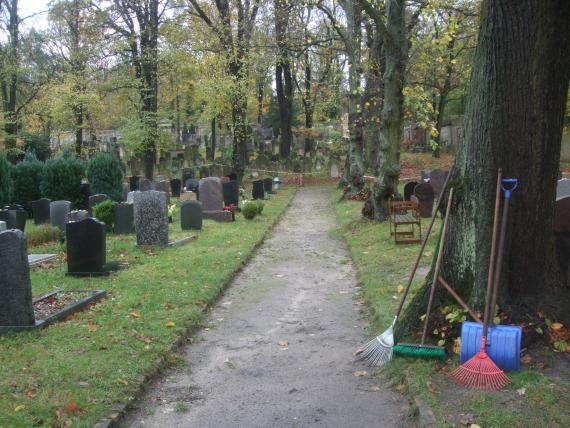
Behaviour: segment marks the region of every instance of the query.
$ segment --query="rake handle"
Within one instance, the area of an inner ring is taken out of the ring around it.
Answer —
[[[452,170],[448,174],[438,197],[438,202],[430,220],[424,239],[422,243],[411,272],[405,289],[401,299],[396,313],[395,320],[399,317],[403,308],[406,299],[410,289],[422,256],[432,229],[440,207],[442,204],[443,196],[447,188],[448,183],[450,179]]]
[[[474,320],[480,324],[482,324],[482,320],[480,318],[463,300],[451,287],[440,275],[438,280],[457,302],[461,306],[469,313]]]
[[[425,339],[426,338],[428,325],[435,292],[435,288],[438,280],[442,257],[443,257],[443,251],[448,223],[451,205],[453,196],[453,187],[450,192],[447,204],[444,222],[440,238],[438,253],[436,264],[433,276],[428,304],[424,326],[422,334],[421,345],[424,345]]]

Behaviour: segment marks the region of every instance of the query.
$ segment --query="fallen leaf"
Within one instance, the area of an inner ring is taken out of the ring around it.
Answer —
[[[90,323],[89,325],[88,323],[88,331],[91,332],[95,332],[97,329],[97,325],[95,324]]]
[[[358,370],[360,371],[356,371],[352,374],[354,374],[354,376],[359,377],[366,376],[368,374],[367,371],[363,370]]]
[[[398,285],[397,287],[397,291],[398,293],[402,293],[404,290],[404,286],[402,285]]]
[[[36,391],[32,389],[33,390],[30,390],[26,392],[26,396],[31,399],[34,399],[36,396]]]
[[[26,409],[26,406],[24,405],[19,405],[14,408],[15,413],[16,412],[20,412]]]
[[[542,397],[538,396],[534,396],[533,398],[532,396],[532,400],[536,402],[541,402],[543,401]]]
[[[395,386],[395,388],[398,392],[402,393],[405,389],[405,384],[399,384]]]
[[[459,354],[460,353],[461,345],[461,339],[460,337],[456,337],[458,338],[454,339],[453,347],[453,351],[455,354]]]
[[[521,396],[525,395],[526,391],[526,388],[522,387],[524,388],[521,388],[516,390],[517,394]]]
[[[425,255],[423,256],[427,257],[431,257],[433,256],[433,252],[429,251],[423,254]]]
[[[282,349],[287,349],[289,345],[289,342],[286,340],[280,340],[279,339],[278,344]]]
[[[170,321],[165,324],[165,325],[167,328],[171,328],[175,327],[175,323],[172,321]]]
[[[521,362],[524,364],[530,364],[532,361],[532,357],[528,354],[526,354],[521,357]]]
[[[471,428],[482,428],[478,425],[476,424],[472,424],[468,427]]]
[[[167,303],[163,305],[165,309],[169,310],[173,309],[173,305],[172,305],[168,303]]]
[[[558,322],[555,322],[550,325],[550,328],[555,331],[561,330],[563,326],[564,325]]]
[[[139,311],[135,310],[130,313],[131,316],[135,318],[139,318],[141,315]]]
[[[78,382],[78,385],[84,387],[88,387],[89,385],[89,383],[85,381],[82,381]]]
[[[430,393],[434,394],[438,392],[434,386],[433,385],[431,381],[427,381],[426,384],[427,388]]]
[[[65,404],[64,409],[65,407],[66,412],[75,415],[79,412],[79,407],[76,402],[72,400]]]
[[[130,384],[129,383],[126,379],[117,379],[117,383],[118,383],[122,384],[126,386]]]

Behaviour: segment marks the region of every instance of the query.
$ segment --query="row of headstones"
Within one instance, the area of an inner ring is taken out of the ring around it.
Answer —
[[[420,216],[426,218],[431,217],[433,211],[434,199],[439,196],[449,172],[443,170],[437,169],[430,172],[426,171],[421,171],[421,183],[414,181],[406,183],[404,187],[404,200],[408,201],[413,200],[417,202],[419,207]]]
[[[280,184],[279,178],[276,177],[275,179],[270,178],[266,178],[262,180],[257,180],[253,181],[252,196],[253,200],[260,199],[264,199],[266,193],[269,194],[273,193],[273,186],[275,182],[277,189]]]

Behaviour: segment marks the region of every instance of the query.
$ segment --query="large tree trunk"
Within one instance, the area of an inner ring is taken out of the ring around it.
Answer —
[[[302,99],[304,107],[305,122],[305,126],[307,134],[305,137],[304,146],[304,156],[311,155],[314,143],[313,137],[310,133],[313,127],[314,103],[312,93],[312,74],[310,57],[307,49],[304,54],[304,72],[305,76],[304,81],[304,93]]]
[[[350,142],[348,160],[349,168],[347,168],[349,188],[348,197],[355,195],[364,188],[363,142],[362,104],[361,85],[361,40],[362,32],[361,28],[362,18],[362,12],[360,6],[353,1],[346,1],[342,3],[346,13],[347,25],[346,38],[345,43],[347,51],[349,74],[348,127],[349,125]]]
[[[18,5],[18,0],[9,0],[6,5],[8,16],[8,29],[9,37],[6,55],[6,59],[5,70],[3,70],[2,83],[3,110],[4,112],[4,131],[9,135],[16,135],[18,130],[17,116],[16,112],[19,59],[18,55],[19,43],[19,28]]]
[[[465,118],[464,137],[456,158],[452,181],[456,191],[443,258],[442,275],[473,305],[481,310],[485,292],[491,240],[496,174],[499,167],[503,168],[504,176],[519,178],[519,187],[513,195],[509,213],[502,281],[503,303],[508,294],[510,303],[529,303],[529,311],[536,312],[545,297],[556,295],[558,279],[553,242],[552,221],[561,146],[561,134],[567,98],[570,63],[568,48],[570,41],[570,2],[563,0],[529,0],[522,2],[503,0],[487,0],[482,3],[481,26],[471,85],[471,94]],[[416,296],[405,314],[403,327],[413,325],[425,307],[425,288]]]
[[[209,153],[209,158],[207,158],[211,161],[215,161],[216,144],[216,120],[214,116],[211,121],[211,145]]]
[[[278,50],[276,68],[276,90],[279,109],[281,138],[280,149],[280,156],[284,158],[290,155],[292,144],[292,93],[293,95],[291,64],[287,43],[287,30],[289,18],[289,11],[287,3],[282,0],[275,0],[275,29],[277,46]]]
[[[403,93],[404,75],[407,61],[408,45],[405,22],[405,0],[387,0],[386,5],[386,27],[384,43],[385,61],[384,86],[384,96],[381,120],[379,150],[379,172],[370,197],[366,205],[373,208],[362,211],[378,220],[385,220],[390,212],[388,206],[390,198],[397,194],[400,169],[400,155],[403,120]]]

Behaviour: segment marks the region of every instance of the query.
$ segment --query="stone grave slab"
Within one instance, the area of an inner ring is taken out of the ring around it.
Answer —
[[[239,206],[239,191],[240,189],[239,182],[234,180],[235,181],[230,181],[222,184],[223,188],[224,205],[232,205]]]
[[[181,204],[180,212],[181,226],[181,230],[202,230],[202,221],[203,217],[202,210],[202,203],[198,201],[186,201]]]
[[[177,179],[172,179],[174,180],[170,180],[170,184],[171,192],[173,197],[180,197],[181,189],[181,184],[182,184],[181,180]]]
[[[134,207],[132,203],[120,203],[115,205],[114,214],[114,233],[119,234],[130,234],[134,233]]]
[[[51,200],[46,198],[41,198],[41,199],[34,201],[31,203],[34,221],[36,225],[50,222],[50,206]]]
[[[66,220],[71,208],[71,202],[62,200],[60,201],[52,201],[50,204],[50,221],[51,225],[59,228],[60,230],[65,231]]]
[[[102,194],[95,194],[97,195],[90,196],[88,200],[88,208],[89,216],[93,216],[93,210],[94,206],[109,199],[108,195]]]
[[[264,188],[264,184],[262,180],[255,180],[257,181],[253,181],[252,196],[253,200],[260,199],[264,199],[265,195]]]
[[[144,192],[136,192],[134,195],[134,216],[135,228],[137,239],[137,245],[151,245],[164,246],[168,245],[168,215],[166,199],[166,193],[157,191],[148,191]]]
[[[28,262],[30,267],[36,265],[37,265],[54,260],[57,258],[57,254],[29,254],[28,257]]]
[[[66,232],[68,275],[77,276],[95,276],[106,275],[110,272],[105,268],[106,262],[106,245],[105,224],[93,218],[88,218],[80,221],[66,224]]]
[[[223,210],[223,191],[221,182],[218,177],[207,177],[200,180],[199,185],[199,199],[202,203],[202,207],[203,211],[219,211]]]

